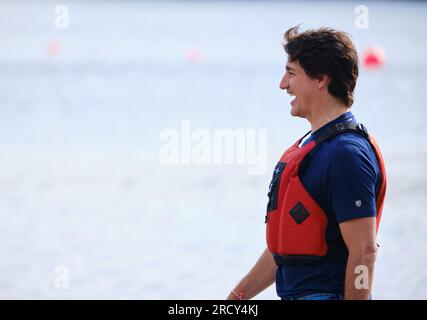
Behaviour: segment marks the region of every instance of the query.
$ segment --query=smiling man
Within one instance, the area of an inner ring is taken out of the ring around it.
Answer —
[[[357,122],[350,109],[353,103],[353,94],[358,74],[358,59],[356,51],[348,35],[330,28],[323,28],[301,32],[296,27],[288,30],[285,34],[284,48],[288,56],[285,73],[279,87],[295,98],[291,102],[291,116],[304,118],[311,124],[311,131],[286,150],[276,165],[268,194],[269,198],[265,220],[267,228],[267,248],[250,271],[231,292],[227,299],[250,299],[275,282],[278,296],[285,300],[293,299],[310,300],[355,299],[370,299],[377,248],[376,240],[386,189],[386,176],[384,162],[376,142],[363,125]]]

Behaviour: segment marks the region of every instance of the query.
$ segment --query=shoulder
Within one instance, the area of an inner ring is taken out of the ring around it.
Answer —
[[[380,174],[378,163],[374,152],[368,140],[356,133],[344,133],[329,142],[330,154],[328,161],[325,180],[329,203],[339,223],[351,219],[369,216],[375,216],[376,212],[376,190],[378,185]]]
[[[368,140],[359,134],[350,132],[339,135],[328,143],[327,149],[329,149],[329,160],[335,163],[342,163],[346,164],[357,163],[371,163],[374,167],[378,166],[375,155],[374,151],[371,146]]]
[[[362,184],[366,186],[378,184],[380,176],[380,171],[378,162],[375,153],[368,140],[362,136],[356,133],[344,133],[329,142],[328,150],[329,149],[327,162],[325,165],[325,178],[334,189],[337,186],[342,187],[338,181],[345,182],[351,181],[353,185]]]
[[[309,161],[321,174],[324,183],[330,180],[330,176],[342,176],[344,173],[347,177],[353,175],[367,174],[375,178],[379,169],[375,154],[368,140],[359,134],[351,132],[346,132],[330,140],[324,142],[314,149],[310,156]]]

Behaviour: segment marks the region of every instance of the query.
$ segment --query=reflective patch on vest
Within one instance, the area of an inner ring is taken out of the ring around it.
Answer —
[[[268,194],[269,200],[267,206],[267,212],[269,212],[277,209],[278,205],[278,196],[281,178],[283,171],[286,166],[286,162],[278,162],[273,173],[273,177],[269,187],[269,191]]]
[[[292,217],[294,220],[298,225],[305,221],[309,216],[310,215],[308,211],[303,205],[301,202],[298,202],[289,212]]]

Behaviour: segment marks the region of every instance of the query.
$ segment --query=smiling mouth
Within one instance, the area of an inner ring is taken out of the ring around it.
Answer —
[[[291,100],[293,101],[289,102],[292,104],[296,99],[296,98],[295,94],[291,93],[288,93],[290,97],[294,97],[295,98]]]

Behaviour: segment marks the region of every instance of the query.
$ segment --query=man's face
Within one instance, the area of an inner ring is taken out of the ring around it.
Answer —
[[[287,91],[288,94],[296,97],[291,102],[291,115],[305,118],[311,115],[314,107],[318,88],[318,80],[310,78],[305,72],[304,70],[296,60],[292,62],[288,60],[286,67],[286,71],[280,83],[280,88]]]

